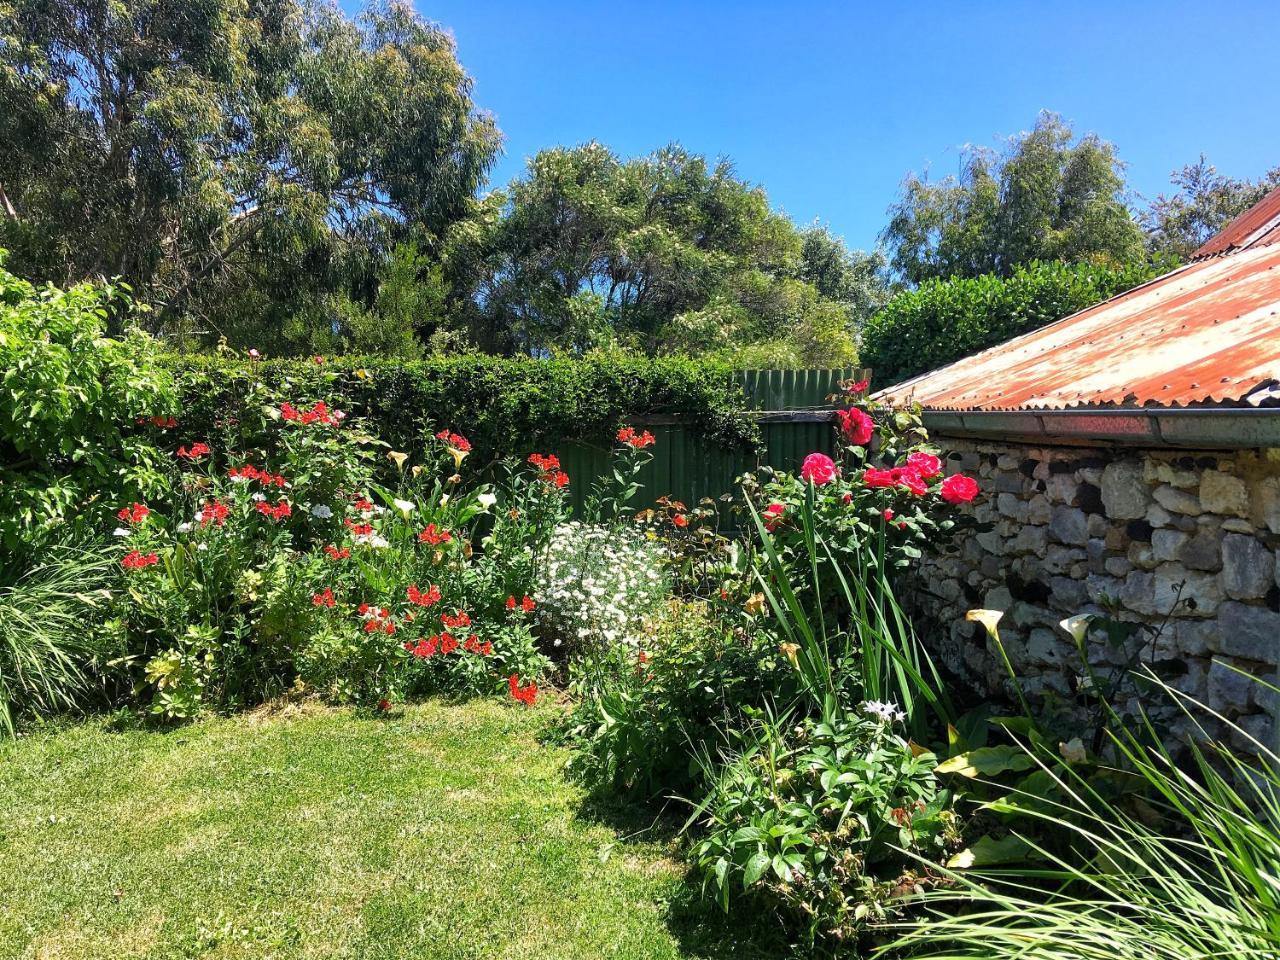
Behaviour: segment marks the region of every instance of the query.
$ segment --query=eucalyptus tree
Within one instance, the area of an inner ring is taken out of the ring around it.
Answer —
[[[447,33],[419,18],[407,3],[378,3],[353,22],[332,5],[294,0],[0,0],[0,245],[13,249],[12,268],[31,277],[65,283],[96,276],[120,277],[157,305],[155,326],[209,325],[223,331],[251,314],[269,336],[308,316],[322,316],[325,298],[358,290],[394,243],[407,238],[435,238],[466,213],[500,146],[493,120],[475,109],[470,80]]]

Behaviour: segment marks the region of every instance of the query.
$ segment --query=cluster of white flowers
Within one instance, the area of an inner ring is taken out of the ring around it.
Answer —
[[[644,621],[661,606],[666,592],[659,549],[630,531],[569,521],[555,528],[533,587],[541,621],[572,645],[625,643],[638,646],[643,634]]]
[[[866,701],[861,704],[862,711],[877,717],[886,724],[905,720],[906,715],[897,705],[891,702],[875,701]]]

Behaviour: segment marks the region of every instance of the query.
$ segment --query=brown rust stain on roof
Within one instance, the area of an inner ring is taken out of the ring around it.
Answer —
[[[1118,407],[1241,406],[1250,392],[1280,378],[1280,241],[1280,212],[1280,188],[1234,222],[1203,249],[1215,250],[1159,279],[1013,340],[881,392],[880,397],[894,403],[917,402],[930,409],[965,410],[1061,409],[1077,407]],[[1250,216],[1261,207],[1267,216]]]

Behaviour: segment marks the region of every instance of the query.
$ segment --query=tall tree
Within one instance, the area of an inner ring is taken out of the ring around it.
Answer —
[[[397,2],[377,4],[353,23],[331,4],[292,0],[0,0],[0,168],[6,200],[0,202],[0,245],[14,249],[14,266],[26,274],[63,283],[94,276],[120,276],[158,305],[157,322],[175,324],[187,316],[222,329],[249,308],[263,311],[264,336],[306,308],[321,312],[324,299],[363,281],[398,238],[439,235],[464,213],[497,152],[500,137],[491,119],[477,112],[450,37]]]
[[[933,278],[970,277],[991,273],[1006,276],[1019,266],[1035,260],[1123,264],[1143,257],[1143,237],[1125,202],[1123,168],[1112,146],[1091,133],[1076,140],[1070,126],[1055,114],[1042,112],[1033,129],[1011,139],[1002,152],[974,146],[963,151],[959,175],[934,182],[914,173],[906,179],[883,234],[894,272],[912,286]]]
[[[771,210],[764,190],[738,179],[728,161],[710,162],[675,145],[626,161],[596,142],[575,147],[544,150],[530,162],[528,173],[482,204],[476,217],[451,235],[451,275],[456,290],[473,291],[460,305],[473,305],[473,330],[484,345],[499,350],[583,349],[617,342],[648,352],[680,351],[707,352],[769,340],[790,340],[792,357],[806,324],[822,328],[803,337],[806,343],[836,345],[841,356],[852,354],[851,315],[841,298],[868,287],[870,272],[834,238],[810,239],[811,259],[804,259],[805,239],[788,218]]]
[[[1171,182],[1177,189],[1171,194],[1160,194],[1142,214],[1142,223],[1148,234],[1149,246],[1153,252],[1185,260],[1233,219],[1280,185],[1280,167],[1273,168],[1258,180],[1236,179],[1221,175],[1202,153],[1197,161],[1171,173]]]

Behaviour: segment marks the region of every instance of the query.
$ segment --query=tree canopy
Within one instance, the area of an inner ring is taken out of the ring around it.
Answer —
[[[806,362],[846,363],[854,359],[853,327],[879,303],[885,287],[878,258],[848,253],[841,241],[819,226],[803,231],[770,207],[765,191],[738,178],[728,161],[712,162],[675,145],[626,161],[597,142],[545,150],[533,158],[526,175],[484,201],[477,216],[456,228],[449,240],[448,271],[460,313],[467,315],[470,333],[485,348],[518,352],[624,345],[650,353],[704,353],[722,351],[729,345],[767,350]]]
[[[0,202],[0,246],[12,247],[15,269],[63,284],[94,276],[120,276],[157,305],[157,323],[226,329],[250,315],[261,330],[287,330],[290,317],[323,310],[326,296],[368,283],[370,259],[407,234],[438,235],[464,214],[498,151],[500,135],[491,119],[477,112],[449,35],[417,17],[407,3],[380,3],[352,22],[333,5],[295,0],[94,0],[10,0],[0,3],[0,166],[5,202]]]
[[[1002,152],[971,146],[962,153],[960,175],[933,182],[916,173],[907,178],[882,236],[895,274],[912,286],[929,280],[992,274],[1008,277],[1018,266],[1035,261],[1091,262],[1118,266],[1144,258],[1143,234],[1125,202],[1123,168],[1112,146],[1091,133],[1076,139],[1070,126],[1054,113],[1042,113],[1032,130],[1012,138]]]
[[[1171,175],[1171,182],[1177,188],[1172,194],[1160,194],[1142,214],[1142,224],[1148,232],[1151,249],[1158,253],[1184,260],[1223,228],[1234,218],[1260,200],[1266,193],[1280,185],[1280,167],[1273,168],[1257,180],[1235,179],[1221,175],[1202,153],[1196,162],[1185,166]]]

